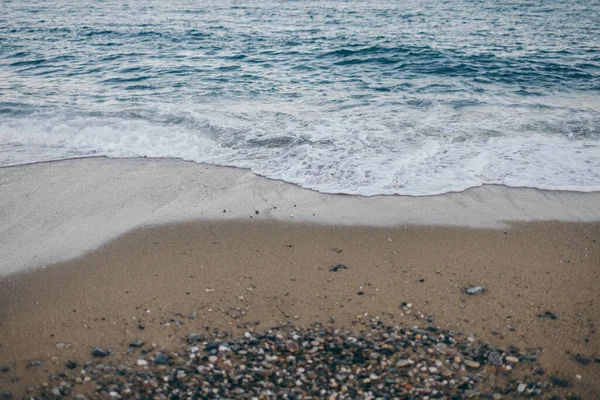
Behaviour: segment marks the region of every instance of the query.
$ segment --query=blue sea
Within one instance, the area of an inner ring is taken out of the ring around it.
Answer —
[[[0,7],[0,166],[88,156],[178,158],[209,164],[245,168],[265,177],[286,181],[321,192],[370,196],[382,194],[434,195],[486,184],[579,191],[600,191],[600,2],[596,0],[490,0],[320,1],[144,0],[20,1],[2,0]]]

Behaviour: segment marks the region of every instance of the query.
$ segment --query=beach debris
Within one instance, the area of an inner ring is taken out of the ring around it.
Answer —
[[[475,286],[477,287],[473,287],[465,289],[465,292],[470,295],[476,295],[480,294],[484,292],[485,288],[481,286]]]
[[[92,351],[92,355],[95,357],[105,357],[111,354],[109,350],[105,350],[98,348],[94,348]]]
[[[347,270],[348,268],[348,267],[342,264],[338,264],[331,268],[330,271],[335,272],[336,272],[341,269],[343,269]]]

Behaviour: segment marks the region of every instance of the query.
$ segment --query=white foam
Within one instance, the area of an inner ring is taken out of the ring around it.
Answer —
[[[247,168],[257,174],[289,182],[325,193],[341,193],[368,196],[384,194],[434,195],[486,184],[580,191],[600,191],[600,115],[596,110],[552,108],[547,98],[544,107],[528,103],[516,105],[508,101],[486,106],[456,108],[439,104],[426,109],[386,104],[384,97],[379,105],[341,111],[311,106],[303,102],[284,104],[250,103],[233,103],[181,105],[163,104],[136,112],[106,113],[82,115],[68,111],[28,116],[1,116],[0,121],[0,164],[7,165],[91,155],[104,155],[112,157],[151,157],[176,158],[210,164]]]

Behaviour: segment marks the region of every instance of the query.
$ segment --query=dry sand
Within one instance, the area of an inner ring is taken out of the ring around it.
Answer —
[[[259,330],[289,322],[303,326],[316,321],[349,327],[358,319],[378,317],[387,323],[415,325],[435,325],[472,333],[498,346],[512,345],[539,353],[539,360],[547,374],[556,374],[572,380],[574,392],[589,400],[600,396],[600,364],[581,365],[573,359],[578,354],[600,358],[600,296],[600,223],[531,222],[511,224],[509,228],[492,230],[428,226],[382,227],[340,226],[253,220],[204,221],[139,228],[82,257],[68,262],[0,278],[0,367],[10,367],[10,371],[0,374],[0,388],[18,393],[64,369],[65,360],[87,361],[93,347],[110,348],[120,355],[131,341],[140,339],[166,349],[178,348],[180,338],[191,332],[217,328],[239,332],[252,328]],[[472,286],[484,286],[486,290],[482,295],[468,296],[463,289]],[[410,315],[399,307],[402,302],[412,303]],[[25,368],[32,360],[42,360],[42,366]],[[334,272],[329,269],[339,263],[349,267]],[[547,312],[559,315],[556,319],[539,317]]]

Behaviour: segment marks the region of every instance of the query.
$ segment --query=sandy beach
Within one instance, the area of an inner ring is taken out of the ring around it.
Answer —
[[[175,351],[190,332],[228,331],[235,335],[286,325],[305,327],[315,323],[350,329],[369,319],[407,326],[434,326],[465,333],[502,348],[516,347],[525,354],[535,354],[546,376],[558,376],[570,382],[570,388],[556,388],[563,397],[572,394],[591,400],[600,395],[600,337],[597,330],[600,319],[600,194],[540,191],[489,186],[454,194],[424,198],[390,197],[366,198],[320,194],[237,170],[175,161],[87,159],[0,169],[2,209],[0,290],[0,388],[17,396],[63,372],[67,361],[85,364],[94,348],[112,349],[116,363],[135,362],[136,355],[126,352],[131,342],[141,340],[164,352]],[[83,383],[73,393],[91,393],[94,385]],[[486,288],[481,294],[468,295],[464,289],[479,286]]]

